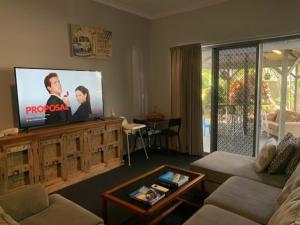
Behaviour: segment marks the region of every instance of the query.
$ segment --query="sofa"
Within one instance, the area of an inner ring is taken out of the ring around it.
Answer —
[[[254,169],[255,167],[255,159],[248,157],[225,152],[217,151],[191,164],[191,169],[198,172],[206,174],[205,188],[210,194],[204,201],[204,205],[190,218],[183,225],[253,225],[266,224],[270,225],[277,224],[283,225],[288,224],[300,224],[300,162],[296,169],[289,178],[284,175],[270,175],[266,173],[256,173]],[[288,222],[295,220],[288,213],[284,214],[284,210],[290,210],[296,208],[298,215],[297,223]],[[275,223],[280,218],[282,223]],[[291,203],[286,201],[291,201],[295,201]]]
[[[25,186],[17,190],[0,196],[0,224],[7,225],[83,225],[104,225],[103,220],[80,206],[74,203],[58,194],[53,194],[48,196],[44,188],[41,184],[34,184]]]
[[[267,112],[262,112],[262,120],[261,122],[262,126],[262,130],[271,135],[278,137],[279,121],[280,115],[279,110],[274,111],[276,112],[271,112],[265,113]],[[285,134],[289,133],[289,132],[293,134],[296,137],[300,137],[300,113],[291,111],[286,111],[285,120]]]
[[[190,169],[193,171],[205,174],[205,190],[207,193],[211,193],[215,190],[229,178],[233,176],[237,176],[244,177],[250,179],[273,186],[280,188],[282,188],[287,180],[287,176],[282,174],[270,175],[266,172],[260,173],[255,173],[255,164],[256,160],[255,158],[222,151],[217,151],[210,154],[205,157],[195,161],[190,164]]]

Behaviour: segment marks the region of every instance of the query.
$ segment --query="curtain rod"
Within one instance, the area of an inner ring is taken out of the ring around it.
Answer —
[[[262,42],[277,41],[290,39],[295,38],[300,38],[300,34],[299,33],[289,34],[273,36],[257,37],[247,39],[237,40],[232,40],[219,43],[214,42],[210,43],[203,43],[202,46],[204,48],[215,48],[228,45],[238,44],[250,42]]]
[[[179,47],[183,46],[201,44],[202,49],[203,48],[217,48],[217,47],[240,44],[252,42],[260,42],[277,41],[290,39],[295,38],[300,38],[300,33],[290,33],[292,34],[287,34],[281,35],[283,34],[278,35],[270,36],[272,35],[266,36],[259,36],[251,38],[245,39],[233,40],[229,40],[222,42],[210,42],[212,43],[206,42],[208,43],[202,42],[204,43],[198,42],[193,42],[178,44],[171,47],[169,48]]]

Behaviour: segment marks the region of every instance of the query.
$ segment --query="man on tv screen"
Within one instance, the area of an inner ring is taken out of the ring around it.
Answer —
[[[70,103],[68,99],[68,94],[62,98],[61,97],[62,92],[62,88],[59,77],[56,73],[50,73],[45,77],[44,82],[46,88],[50,95],[51,95],[48,100],[46,105],[45,116],[45,123],[48,124],[53,124],[63,122],[69,122],[71,118],[71,114]]]

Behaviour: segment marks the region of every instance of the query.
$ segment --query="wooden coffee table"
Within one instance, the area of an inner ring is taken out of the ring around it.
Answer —
[[[202,190],[200,191],[204,192],[204,179],[205,175],[191,171],[168,165],[164,165],[133,179],[129,181],[117,186],[106,192],[102,194],[102,216],[104,220],[105,224],[107,224],[107,205],[109,201],[124,207],[128,209],[132,212],[140,217],[145,225],[153,225],[158,223],[178,206],[183,202],[188,203],[195,206],[196,204],[188,201],[181,198],[181,196],[193,187],[201,183]],[[189,181],[180,187],[178,188],[169,188],[170,190],[163,199],[160,200],[155,204],[151,206],[148,205],[133,199],[129,197],[129,194],[133,192],[142,186],[150,187],[154,183],[160,184],[158,182],[158,177],[168,171],[170,171],[184,175],[189,176]]]

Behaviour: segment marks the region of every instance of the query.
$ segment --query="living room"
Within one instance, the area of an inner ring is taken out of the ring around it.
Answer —
[[[18,105],[14,67],[101,71],[103,91],[104,117],[117,117],[124,116],[130,122],[149,113],[157,112],[167,118],[172,117],[172,73],[170,48],[198,44],[206,48],[211,48],[230,44],[285,37],[296,38],[300,30],[297,15],[300,4],[297,0],[282,1],[278,0],[252,1],[225,0],[189,2],[183,4],[178,10],[163,4],[155,10],[145,3],[143,12],[125,6],[116,5],[109,1],[77,0],[14,1],[2,0],[0,4],[0,18],[2,31],[0,38],[1,44],[0,81],[1,105],[0,130],[19,126]],[[179,149],[176,138],[170,148],[177,150],[160,149],[148,150],[149,159],[146,160],[142,145],[137,145],[142,149],[131,154],[131,167],[128,166],[126,139],[124,131],[121,157],[124,153],[124,165],[113,164],[108,171],[89,179],[85,177],[81,183],[74,182],[54,191],[77,203],[102,218],[101,194],[115,186],[164,164],[172,164],[181,168],[188,169],[198,167],[194,171],[207,174],[206,179],[219,184],[225,182],[226,178],[205,165],[197,166],[190,164],[202,157],[202,153],[217,149],[217,142],[213,141],[208,149],[196,148]],[[71,55],[70,24],[102,28],[112,32],[112,56],[109,60],[83,57],[75,57]],[[133,213],[121,207],[108,205],[108,224],[145,224],[139,220],[133,221],[127,217],[132,217]],[[241,219],[241,224],[267,224],[268,220],[257,219],[239,212],[238,216],[230,214],[227,224],[237,224],[234,220]],[[243,165],[247,167],[249,161],[240,161],[233,157],[228,159],[224,155],[219,159],[209,159],[213,161],[226,164],[226,159],[236,166],[228,174],[241,175],[244,171],[237,172]],[[183,207],[176,214],[159,223],[164,224],[183,224],[181,220],[176,221],[176,216],[187,209]],[[105,180],[111,180],[97,191],[88,189],[97,186],[96,182],[105,182]],[[278,130],[277,136],[268,133],[268,138],[274,136],[278,140],[284,139],[284,132]],[[50,128],[52,133],[62,132],[60,126]],[[191,210],[192,213],[183,216],[185,222],[198,210]],[[217,129],[212,126],[209,134],[215,134]],[[253,180],[264,179],[251,173]],[[17,220],[22,224],[37,224],[32,221],[27,223]],[[299,207],[299,202],[295,201],[292,207]],[[257,150],[254,155],[259,156],[258,147],[254,146]],[[193,224],[200,224],[202,217]],[[200,134],[193,134],[202,138],[202,128]],[[90,192],[86,200],[84,192]],[[277,188],[284,188],[283,182]],[[1,167],[5,161],[1,157]],[[206,170],[196,170],[203,166]],[[279,118],[282,124],[285,118]],[[274,191],[278,196],[279,189]],[[227,209],[226,213],[235,209]],[[33,180],[39,178],[36,174]],[[281,180],[287,180],[278,175]],[[220,204],[216,208],[223,208]],[[272,218],[269,212],[268,219]],[[70,224],[76,224],[73,220]],[[164,139],[162,145],[165,146]]]

